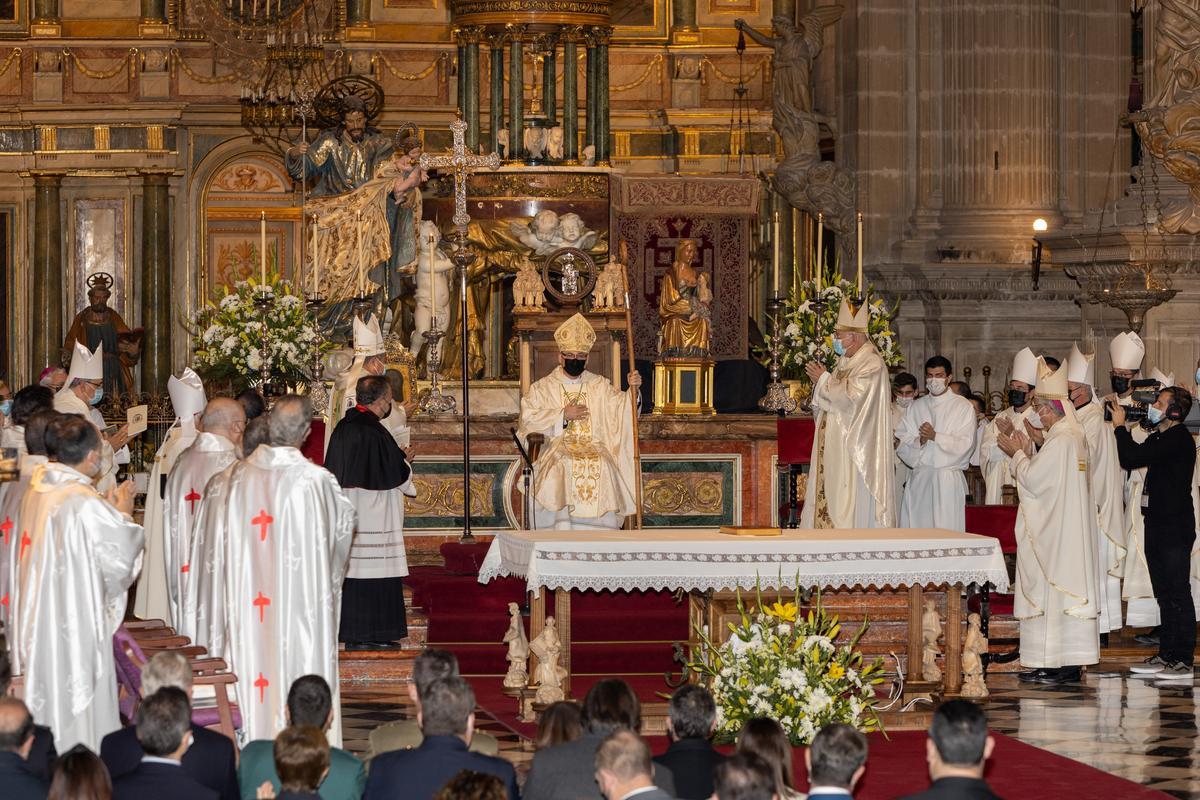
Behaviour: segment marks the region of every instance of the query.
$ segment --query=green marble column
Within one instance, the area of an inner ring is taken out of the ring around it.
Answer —
[[[465,78],[464,118],[468,126],[466,133],[466,148],[473,153],[477,153],[480,137],[479,98],[479,56],[480,30],[472,29],[465,33],[466,41],[465,49],[466,61]]]
[[[596,76],[597,99],[596,104],[596,163],[600,165],[608,165],[610,160],[610,109],[609,86],[609,66],[608,51],[611,34],[611,29],[603,29],[597,35]]]
[[[141,22],[146,23],[166,23],[166,7],[165,0],[141,0]]]
[[[509,160],[520,160],[524,158],[523,135],[524,126],[523,39],[524,32],[521,26],[513,26],[510,35],[509,64],[509,123]]]
[[[563,41],[563,62],[564,66],[563,83],[563,108],[562,119],[564,143],[564,162],[575,164],[578,160],[578,108],[577,85],[577,48],[578,34],[569,31]]]
[[[586,106],[585,115],[585,145],[596,145],[597,95],[596,74],[597,54],[594,35],[589,33],[587,40],[587,45],[585,61],[585,102]]]
[[[34,10],[34,20],[41,22],[55,22],[59,21],[61,16],[60,5],[60,0],[34,0],[33,8]]]
[[[779,268],[780,276],[780,284],[779,289],[782,296],[787,296],[791,288],[794,271],[795,254],[794,243],[794,214],[792,208],[784,197],[777,193],[773,193],[774,208],[779,214],[780,225],[779,232],[780,240],[779,244],[780,262]]]
[[[346,6],[347,24],[351,26],[360,25],[367,25],[370,21],[370,4],[369,0],[346,0]]]
[[[503,109],[504,93],[504,55],[500,39],[496,37],[489,40],[491,60],[490,81],[489,138],[489,152],[499,152],[498,135],[500,130],[504,125],[504,113]]]
[[[465,119],[466,111],[465,107],[466,89],[466,79],[467,75],[466,66],[466,47],[465,42],[460,32],[456,32],[457,42],[456,67],[457,79],[456,83],[457,101],[457,107],[463,114]]]
[[[144,172],[143,177],[141,244],[141,278],[142,324],[146,332],[143,342],[141,385],[142,391],[156,395],[165,392],[168,379],[171,374],[171,274],[170,211],[168,179],[169,172]]]
[[[47,365],[60,364],[63,341],[63,274],[66,266],[63,260],[63,227],[60,192],[64,172],[33,172],[35,199],[33,240],[33,267],[30,279],[32,291],[32,319],[38,322],[31,326],[31,373],[35,376]]]
[[[556,120],[557,115],[556,58],[556,52],[552,39],[550,46],[544,55],[542,80],[543,84],[543,100],[544,116],[553,124]]]

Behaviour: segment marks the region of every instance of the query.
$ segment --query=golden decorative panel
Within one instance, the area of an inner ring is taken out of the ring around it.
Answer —
[[[448,517],[461,517],[463,505],[463,485],[461,472],[456,475],[414,475],[413,483],[418,495],[406,500],[406,514],[417,516]],[[471,481],[471,512],[473,517],[478,516],[484,517],[493,515],[492,494],[496,479],[495,475],[473,475]]]
[[[704,473],[694,473],[650,478],[646,479],[643,486],[644,508],[647,513],[667,515],[715,514],[721,512],[724,499],[721,476]]]

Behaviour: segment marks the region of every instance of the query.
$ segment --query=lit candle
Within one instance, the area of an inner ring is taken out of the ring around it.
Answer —
[[[313,286],[314,296],[319,296],[319,269],[320,259],[317,217],[314,213],[310,218],[312,226],[311,243],[311,247],[313,262]]]
[[[865,288],[863,282],[863,216],[861,212],[857,212],[856,217],[856,230],[857,240],[856,244],[857,254],[857,286],[860,297],[865,297]]]
[[[772,265],[772,296],[778,296],[779,292],[779,274],[781,255],[781,224],[780,213],[777,209],[774,213],[773,226],[773,239],[774,243]]]
[[[823,213],[819,212],[817,218],[817,248],[815,266],[815,287],[818,299],[822,288],[823,274],[824,270],[823,245]]]
[[[362,225],[362,212],[358,211],[356,214],[358,273],[358,293],[359,297],[365,297],[365,257],[363,248]]]
[[[431,293],[431,307],[430,311],[431,317],[431,327],[439,329],[439,325],[436,313],[438,308],[437,299],[436,275],[434,269],[434,258],[436,242],[435,234],[431,233],[428,238],[429,246],[429,254],[428,258]]]
[[[267,227],[265,210],[260,213],[260,283],[262,287],[262,291],[265,295],[266,290],[267,276],[267,256],[266,252],[267,244]]]

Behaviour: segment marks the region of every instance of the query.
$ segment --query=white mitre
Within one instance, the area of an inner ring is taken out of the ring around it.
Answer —
[[[1113,369],[1131,370],[1135,371],[1139,370],[1145,355],[1145,344],[1138,334],[1132,331],[1120,333],[1112,339],[1109,346],[1110,358]]]
[[[1072,383],[1083,384],[1090,386],[1094,385],[1095,377],[1095,353],[1084,355],[1079,349],[1077,344],[1073,343],[1071,352],[1067,361],[1068,371],[1067,380]]]
[[[167,388],[177,420],[186,429],[194,428],[196,415],[202,413],[207,401],[201,378],[189,367],[184,369],[179,377],[172,375],[168,380]]]
[[[1164,375],[1156,366],[1150,373],[1149,378],[1158,382],[1163,387],[1170,387],[1175,385],[1175,378],[1174,373]]]
[[[844,296],[841,302],[835,328],[835,331],[840,331],[867,334],[869,321],[869,305],[864,302],[858,309],[854,309]]]
[[[103,380],[103,342],[99,344],[94,352],[88,350],[86,346],[76,341],[74,347],[70,367],[64,388],[69,387],[74,380],[98,381]]]
[[[579,312],[561,324],[555,331],[554,338],[560,353],[589,353],[596,339],[596,334],[590,322]]]
[[[370,357],[384,354],[386,349],[384,340],[378,320],[373,313],[365,324],[356,316],[353,321],[353,331],[354,353],[355,357],[363,359]]]
[[[1038,385],[1036,393],[1039,398],[1045,400],[1057,400],[1067,403],[1069,397],[1068,376],[1068,367],[1065,365],[1056,370],[1049,366],[1042,357],[1038,357]]]
[[[1012,366],[1010,380],[1022,382],[1032,387],[1037,386],[1038,368],[1038,358],[1030,348],[1026,347],[1015,354]]]

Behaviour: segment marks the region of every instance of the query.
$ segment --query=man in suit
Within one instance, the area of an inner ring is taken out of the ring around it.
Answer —
[[[580,739],[540,750],[535,754],[524,789],[523,800],[603,800],[594,777],[595,754],[602,742],[609,734],[622,729],[636,732],[640,726],[640,705],[630,686],[621,679],[605,679],[594,684],[585,697],[581,714],[581,722],[584,732]],[[654,783],[671,797],[675,795],[675,785],[671,769],[660,764],[654,774]]]
[[[475,697],[470,685],[460,677],[436,679],[421,695],[421,710],[418,717],[424,737],[420,747],[385,753],[373,759],[364,800],[384,800],[403,796],[407,800],[429,800],[463,769],[498,776],[505,783],[508,800],[516,800],[519,796],[514,768],[507,760],[470,752],[468,746],[473,734]]]
[[[910,796],[904,800],[1000,800],[983,778],[985,764],[993,751],[994,741],[988,733],[986,715],[976,703],[965,700],[952,700],[941,704],[935,713],[930,727],[926,750],[931,784],[927,790]]]
[[[285,713],[290,726],[310,726],[327,731],[333,719],[332,692],[326,680],[318,675],[305,675],[293,682],[287,697]],[[248,743],[242,751],[238,779],[240,795],[243,800],[255,800],[259,787],[269,782],[275,794],[279,793],[281,785],[274,758],[274,740],[257,740]],[[328,773],[317,789],[322,800],[360,800],[366,783],[364,765],[358,758],[339,748],[330,748]]]
[[[607,736],[598,749],[596,755],[595,779],[603,796],[608,800],[630,800],[635,797],[639,800],[672,800],[671,796],[654,785],[653,778],[654,767],[648,746],[638,735],[628,730],[618,730]]]
[[[421,692],[435,680],[448,677],[458,677],[460,673],[456,656],[449,651],[436,649],[425,649],[413,661],[412,680],[407,687],[409,697],[419,713]],[[383,724],[372,730],[369,736],[371,758],[390,751],[402,749],[412,749],[421,745],[422,737],[421,729],[416,719],[405,719]],[[498,752],[498,743],[495,737],[484,732],[476,731],[470,743],[470,751],[494,757]]]
[[[237,777],[236,752],[231,739],[219,733],[191,724],[191,745],[183,755],[181,763],[184,773],[199,783],[215,791],[222,800],[237,800]],[[184,655],[173,652],[161,652],[150,658],[142,672],[142,693],[148,697],[164,687],[172,687],[184,691],[190,700],[193,688],[193,676],[191,666]],[[137,769],[145,754],[138,738],[136,725],[107,734],[101,742],[100,756],[114,780]]]
[[[842,800],[853,795],[854,788],[864,773],[867,754],[867,741],[862,733],[850,726],[842,723],[831,723],[820,730],[805,753],[805,759],[809,780],[808,800]]]
[[[4,786],[3,795],[7,800],[45,800],[49,788],[46,782],[26,769],[26,759],[33,744],[33,723],[32,716],[21,700],[9,697],[0,697],[0,786]]]
[[[775,780],[771,767],[760,756],[747,752],[736,754],[717,765],[714,771],[714,800],[780,800],[775,792]]]
[[[50,780],[57,757],[52,729],[35,723],[33,729],[33,740],[30,748],[25,757],[24,769],[45,781]],[[0,636],[0,698],[11,694],[12,672],[6,637]]]
[[[688,683],[676,690],[670,701],[667,728],[671,741],[666,752],[654,759],[655,764],[667,767],[674,777],[676,797],[682,800],[708,800],[713,794],[713,768],[727,758],[712,747],[710,739],[715,728],[716,710],[714,699],[709,691],[702,686]]]
[[[190,704],[186,693],[176,687],[164,687],[143,700],[137,712],[137,738],[145,754],[136,769],[113,781],[112,800],[140,800],[153,797],[175,800],[218,800],[218,793],[191,778],[181,765],[181,761],[192,741]]]

